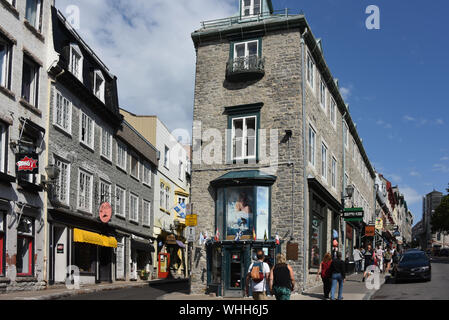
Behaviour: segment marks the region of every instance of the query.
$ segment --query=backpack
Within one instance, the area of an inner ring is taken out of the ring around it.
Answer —
[[[251,270],[251,275],[250,273],[251,278],[254,282],[258,283],[264,280],[263,265],[263,263],[261,262],[256,262],[258,263],[254,263],[253,266]]]
[[[388,249],[386,252],[385,250],[385,259],[390,260],[391,260],[391,253]]]

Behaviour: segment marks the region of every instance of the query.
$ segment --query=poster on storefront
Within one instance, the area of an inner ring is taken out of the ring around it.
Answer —
[[[321,258],[321,249],[320,251],[321,243],[321,236],[322,226],[321,221],[318,217],[314,216],[312,220],[311,235],[311,263],[312,267],[319,267]]]
[[[264,237],[269,235],[269,187],[257,187],[257,219],[256,224],[257,228],[256,235],[258,241],[266,238]]]
[[[250,239],[252,235],[253,225],[253,217],[254,203],[253,188],[241,187],[243,188],[229,188],[227,191],[227,223],[226,227],[227,235],[227,239],[234,239],[237,233],[241,231],[241,239]]]

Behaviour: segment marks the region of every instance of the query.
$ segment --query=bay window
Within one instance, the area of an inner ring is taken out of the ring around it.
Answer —
[[[258,67],[258,63],[257,65],[259,54],[260,40],[251,40],[253,41],[239,42],[233,44],[233,71],[249,69],[254,69]]]
[[[28,217],[22,216],[19,222],[17,230],[17,249],[16,264],[17,276],[33,276],[34,246],[34,220]]]
[[[26,0],[26,12],[25,17],[28,22],[37,30],[41,31],[41,16],[42,4],[42,0]]]
[[[31,105],[37,108],[38,106],[38,90],[39,70],[39,66],[29,58],[25,54],[23,59],[22,80],[22,91],[21,95],[23,100],[24,100]]]

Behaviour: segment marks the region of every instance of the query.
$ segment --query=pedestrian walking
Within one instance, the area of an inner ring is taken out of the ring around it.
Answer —
[[[284,254],[277,254],[276,259],[276,264],[271,271],[269,280],[270,286],[270,292],[274,294],[277,300],[290,300],[291,293],[294,289],[295,283],[294,275],[292,267],[286,262],[286,258]]]
[[[362,271],[361,266],[363,258],[361,251],[355,246],[353,252],[353,257],[355,265],[355,274],[357,274]]]
[[[375,255],[370,244],[368,244],[364,254],[364,263],[365,261],[364,269],[364,273],[362,281],[363,282],[365,281],[367,274],[367,268],[375,264],[374,258],[375,260]]]
[[[378,245],[378,249],[376,251],[376,259],[377,265],[382,273],[383,269],[384,271],[383,266],[383,260],[384,250],[383,250],[381,245]]]
[[[320,265],[317,275],[317,281],[320,275],[323,283],[324,298],[327,299],[325,300],[329,299],[329,295],[331,290],[332,282],[331,276],[330,269],[332,262],[332,257],[330,253],[326,253]]]
[[[337,252],[337,258],[333,260],[331,264],[330,271],[332,279],[331,296],[331,300],[335,300],[335,293],[337,285],[337,283],[339,287],[338,296],[338,300],[343,300],[343,284],[345,281],[346,276],[345,267],[345,262],[341,260],[342,256],[341,252]]]
[[[388,245],[385,251],[384,256],[384,267],[385,273],[388,273],[390,271],[391,265],[392,255],[392,251],[389,245]]]
[[[252,263],[249,268],[246,279],[246,296],[249,296],[249,285],[251,284],[253,299],[256,300],[267,300],[267,287],[270,275],[270,268],[268,264],[264,262],[265,256],[263,250],[259,249],[256,254],[258,260]]]

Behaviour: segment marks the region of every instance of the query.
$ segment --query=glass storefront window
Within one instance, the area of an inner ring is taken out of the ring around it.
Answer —
[[[257,227],[257,233],[256,231],[257,240],[265,240],[265,237],[269,238],[269,200],[270,202],[269,195],[269,187],[257,187],[257,219],[256,223]]]
[[[323,256],[322,250],[325,250],[322,248],[323,226],[322,220],[318,215],[314,215],[311,222],[311,259],[311,267],[319,268],[322,256]]]
[[[91,244],[75,242],[74,244],[75,264],[79,268],[80,272],[93,274],[95,273],[95,269],[97,250],[97,246]]]
[[[17,248],[16,265],[17,275],[25,276],[29,276],[33,274],[33,220],[29,218],[25,217],[21,217],[18,225],[17,232]]]
[[[220,232],[221,233],[223,232],[224,222],[224,190],[221,188],[217,190],[216,212],[216,226]]]
[[[254,226],[254,217],[253,219],[255,205],[254,192],[254,187],[234,187],[226,189],[226,211],[227,216],[226,227],[227,240],[233,240],[239,231],[242,239],[251,239]]]

